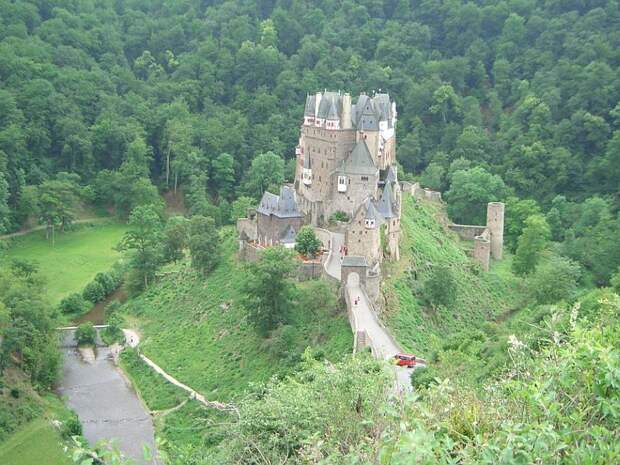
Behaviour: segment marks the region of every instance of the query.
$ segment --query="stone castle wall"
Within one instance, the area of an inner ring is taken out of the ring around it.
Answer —
[[[447,226],[451,231],[455,232],[462,240],[472,241],[478,236],[483,234],[487,228],[486,226],[468,225],[455,224],[451,224]]]

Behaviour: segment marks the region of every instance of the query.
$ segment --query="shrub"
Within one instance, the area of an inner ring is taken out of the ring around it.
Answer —
[[[102,287],[106,296],[110,295],[116,290],[120,283],[116,276],[114,274],[106,272],[101,272],[96,275],[94,281],[99,283]]]
[[[70,412],[70,413],[63,423],[61,429],[61,434],[64,439],[68,439],[73,436],[80,436],[82,433],[82,426],[77,416],[74,412]]]
[[[411,383],[413,387],[417,389],[430,386],[436,383],[436,371],[432,368],[419,366],[413,372],[411,376]]]
[[[303,226],[300,230],[296,237],[296,242],[295,247],[296,251],[305,256],[312,257],[316,256],[322,244],[320,240],[317,237],[312,227],[308,226]]]
[[[122,320],[118,315],[113,313],[106,320],[108,327],[103,330],[101,335],[104,342],[108,345],[110,345],[117,342],[122,343],[125,339],[124,334],[121,328]]]
[[[341,222],[348,222],[350,218],[349,218],[348,214],[343,211],[336,211],[330,216],[329,221],[330,223]]]
[[[616,293],[620,294],[620,270],[619,268],[617,272],[612,275],[610,282],[610,283],[612,287]]]
[[[94,345],[96,341],[97,334],[96,330],[91,322],[87,322],[79,325],[75,332],[74,336],[75,340],[79,346],[86,345]]]
[[[84,289],[82,294],[85,299],[93,303],[96,303],[100,301],[105,298],[106,294],[105,290],[101,283],[97,281],[91,281]]]
[[[536,302],[540,304],[550,304],[562,300],[569,300],[577,289],[577,283],[580,273],[580,268],[578,264],[569,259],[554,255],[540,264],[528,278],[527,285],[529,293]]]
[[[446,266],[439,266],[432,269],[430,277],[424,282],[423,291],[423,298],[434,307],[438,305],[447,306],[456,299],[457,293],[457,285],[452,271]]]
[[[59,307],[63,313],[82,313],[86,311],[91,307],[91,303],[84,299],[83,295],[75,293],[68,296],[61,300]]]

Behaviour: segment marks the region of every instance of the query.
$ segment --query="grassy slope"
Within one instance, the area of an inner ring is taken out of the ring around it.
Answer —
[[[69,465],[74,463],[68,454],[64,452],[60,436],[58,432],[50,423],[48,419],[40,418],[29,423],[7,441],[0,445],[0,464],[5,465]]]
[[[387,300],[386,322],[394,332],[395,336],[406,348],[422,355],[427,355],[441,344],[451,334],[480,326],[483,322],[496,319],[514,307],[517,298],[518,282],[512,275],[506,261],[493,264],[490,273],[478,272],[477,268],[466,254],[467,244],[461,244],[456,236],[445,229],[441,221],[443,213],[439,205],[414,200],[410,195],[404,195],[403,201],[401,261],[387,268],[388,278],[385,282],[384,290]],[[456,301],[448,308],[426,309],[412,290],[412,278],[408,270],[416,268],[418,284],[424,283],[431,265],[449,265],[457,282],[458,292]]]
[[[51,423],[52,419],[64,420],[68,414],[60,400],[51,394],[44,397],[39,396],[32,388],[25,377],[18,370],[10,368],[6,370],[0,380],[0,437],[0,465],[66,465],[73,463],[63,449],[63,442],[58,430]],[[10,394],[12,390],[16,390],[20,395],[16,398]]]
[[[198,275],[182,263],[167,270],[168,274],[143,295],[129,301],[125,308],[132,316],[136,316],[143,336],[142,351],[178,379],[214,400],[228,400],[240,393],[252,382],[264,381],[287,368],[285,362],[268,354],[264,347],[264,342],[245,321],[243,308],[240,303],[244,271],[236,256],[237,242],[232,231],[228,229],[223,232],[223,256],[220,265],[206,278]],[[323,350],[328,358],[348,352],[352,345],[352,337],[345,314],[334,309],[322,315],[296,314],[291,324],[294,328],[294,345],[299,351],[308,346]]]
[[[15,258],[31,260],[37,262],[40,267],[40,275],[46,279],[49,299],[53,303],[57,303],[65,296],[71,293],[80,291],[97,273],[109,269],[120,257],[120,253],[113,249],[123,236],[127,226],[112,222],[90,226],[81,224],[76,231],[57,235],[54,247],[46,240],[42,231],[35,232],[10,240],[10,246],[6,254],[9,259]]]

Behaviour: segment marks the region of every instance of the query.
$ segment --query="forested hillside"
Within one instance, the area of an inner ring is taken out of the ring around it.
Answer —
[[[305,93],[324,88],[357,91],[387,89],[399,105],[398,157],[406,171],[419,173],[426,169],[426,180],[435,187],[450,188],[449,171],[477,164],[499,175],[517,195],[535,198],[547,208],[558,193],[577,201],[594,194],[609,195],[615,203],[620,181],[619,95],[620,11],[616,1],[484,1],[474,2],[408,1],[232,1],[222,2],[63,2],[4,1],[0,5],[0,208],[3,230],[15,229],[45,201],[32,195],[33,186],[52,181],[57,172],[78,173],[83,196],[90,201],[112,203],[124,211],[149,193],[148,181],[129,186],[119,178],[149,176],[161,190],[180,184],[198,209],[230,199],[244,190],[235,188],[257,154],[270,151],[288,160],[293,156]],[[136,158],[149,160],[148,172],[131,172],[127,165]],[[248,181],[244,191],[258,196]]]
[[[74,316],[109,295],[98,280],[79,292],[84,276],[47,297],[42,277],[70,267],[71,257],[57,247],[37,273],[41,253],[17,250],[17,244],[54,245],[55,234],[89,213],[119,217],[124,238],[105,258],[125,253],[112,292],[123,278],[130,302],[109,305],[108,320],[120,335],[120,324],[134,324],[144,331],[143,349],[175,374],[216,399],[238,402],[239,418],[207,414],[197,402],[184,403],[159,425],[170,464],[362,463],[423,464],[620,463],[619,349],[620,225],[620,4],[614,0],[207,0],[0,0],[0,235],[44,224],[45,235],[0,244],[0,396],[10,408],[0,411],[0,439],[25,433],[51,407],[40,398],[58,379],[60,359],[54,334],[62,310]],[[403,261],[384,266],[385,322],[406,350],[421,351],[431,367],[413,376],[418,398],[395,402],[384,366],[363,356],[341,356],[350,346],[348,328],[325,285],[293,283],[294,256],[276,248],[247,269],[238,264],[231,224],[267,190],[293,180],[295,152],[306,94],[323,89],[390,94],[398,109],[397,140],[398,177],[442,192],[450,222],[484,224],[487,201],[505,202],[505,259],[484,276],[442,224],[443,208],[403,198]],[[134,352],[126,352],[121,362],[152,409],[175,407],[183,396],[143,366]],[[112,278],[88,260],[89,269],[101,279]],[[79,235],[67,235],[64,242],[79,247]],[[87,249],[104,246],[92,235]],[[200,344],[216,339],[205,351]]]

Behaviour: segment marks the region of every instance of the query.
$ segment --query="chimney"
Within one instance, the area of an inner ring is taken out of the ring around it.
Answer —
[[[322,97],[322,93],[321,92],[317,92],[315,98],[315,117],[318,117],[318,112]]]
[[[342,116],[341,114],[342,122],[341,127],[344,129],[352,129],[352,112],[351,97],[349,93],[344,93],[342,100]]]

